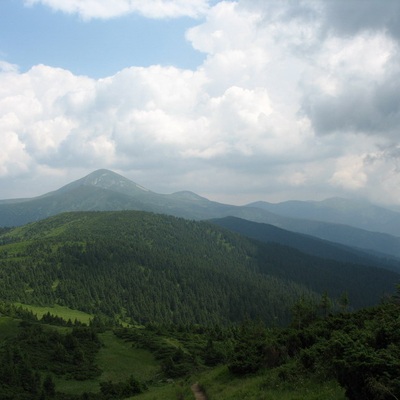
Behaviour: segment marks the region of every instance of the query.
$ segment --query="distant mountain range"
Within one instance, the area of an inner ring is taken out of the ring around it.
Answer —
[[[145,188],[120,175],[108,170],[102,169],[94,172],[57,190],[35,198],[7,200],[0,201],[0,226],[19,226],[68,211],[92,211],[137,210],[176,216],[194,220],[202,220],[232,216],[255,222],[273,225],[288,231],[300,233],[363,250],[385,257],[400,257],[400,214],[390,210],[363,202],[358,202],[335,198],[320,202],[306,202],[294,201],[275,204],[263,202],[252,203],[245,206],[235,206],[211,201],[192,192],[184,191],[171,194],[159,194]]]
[[[331,198],[321,201],[288,201],[275,204],[261,201],[252,203],[247,206],[260,208],[276,214],[288,217],[306,219],[316,221],[321,221],[331,223],[348,225],[366,230],[380,232],[400,236],[400,213],[376,206],[364,201],[351,200],[340,198]]]

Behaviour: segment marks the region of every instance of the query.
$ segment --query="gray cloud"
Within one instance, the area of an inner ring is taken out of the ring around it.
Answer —
[[[387,78],[382,84],[377,85],[372,82],[364,82],[358,85],[351,82],[348,82],[343,91],[336,95],[331,95],[319,92],[308,92],[304,94],[303,106],[303,110],[312,122],[315,130],[317,134],[325,134],[341,132],[355,132],[395,138],[398,136],[398,129],[400,122],[400,80],[392,80],[392,78]]]
[[[333,31],[333,34],[348,35],[354,35],[366,30],[385,31],[398,40],[400,39],[400,2],[397,0],[354,0],[350,1],[328,1],[324,2],[325,10],[325,29]]]
[[[352,132],[390,138],[395,138],[400,120],[400,51],[397,21],[400,17],[400,3],[396,1],[371,1],[334,1],[324,2],[321,11],[321,22],[319,30],[325,31],[326,35],[315,34],[319,39],[318,49],[314,51],[305,79],[300,85],[302,93],[301,109],[310,119],[317,135]]]

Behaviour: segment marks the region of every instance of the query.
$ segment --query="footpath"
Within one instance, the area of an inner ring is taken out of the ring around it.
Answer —
[[[199,384],[197,383],[196,383],[191,386],[191,389],[194,395],[196,400],[207,400],[207,398],[204,392],[201,388]]]

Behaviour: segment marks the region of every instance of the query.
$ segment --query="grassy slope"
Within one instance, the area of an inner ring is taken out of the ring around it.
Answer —
[[[205,391],[208,400],[314,400],[346,400],[343,389],[335,382],[326,382],[322,383],[311,380],[291,381],[283,382],[278,377],[278,370],[272,370],[264,371],[254,376],[250,376],[243,378],[235,377],[229,373],[225,366],[220,366],[191,377],[185,380],[178,381],[158,387],[153,387],[145,393],[133,398],[137,400],[193,400],[194,396],[190,389],[192,382],[198,382]]]
[[[322,399],[327,400],[346,400],[343,389],[335,382],[321,383],[306,379],[290,381],[290,379],[284,382],[278,377],[279,369],[267,370],[256,375],[245,378],[238,378],[229,373],[226,367],[221,366],[199,376],[198,381],[205,390],[209,400],[219,399],[220,400],[269,400],[273,399],[280,400],[318,400]]]
[[[229,373],[225,366],[207,369],[185,379],[179,379],[167,382],[159,377],[160,366],[149,351],[133,347],[132,344],[116,337],[110,330],[99,335],[103,345],[97,357],[97,363],[103,372],[97,379],[83,381],[78,381],[54,378],[57,391],[73,394],[81,394],[85,392],[99,392],[99,382],[106,381],[118,382],[127,380],[131,375],[142,381],[148,382],[149,390],[144,393],[133,398],[139,400],[193,400],[194,396],[190,388],[194,382],[199,382],[206,392],[209,400],[265,400],[269,399],[282,400],[320,400],[346,400],[342,390],[336,382],[321,383],[303,378],[294,380],[288,379],[284,382],[279,376],[279,368],[260,372],[259,374],[242,378],[238,378]],[[7,337],[17,335],[19,320],[2,316],[0,320],[0,344]]]
[[[103,381],[110,381],[115,382],[126,381],[130,376],[134,376],[138,380],[146,382],[158,378],[160,367],[150,352],[146,350],[134,348],[131,343],[128,343],[118,338],[111,331],[107,331],[98,335],[103,344],[97,357],[97,364],[103,372],[98,378],[92,380],[82,381],[67,380],[57,377],[53,377],[56,385],[56,390],[70,394],[80,394],[86,392],[99,392],[99,383]],[[0,316],[0,346],[2,346],[5,339],[15,336],[20,332],[19,326],[20,320],[4,316]],[[43,308],[39,310],[33,307],[26,307],[26,309],[30,309],[35,312],[41,312],[45,313],[52,310]],[[60,307],[61,313],[54,313],[54,315],[63,316],[70,315],[69,311]],[[59,330],[59,327],[47,325],[52,329]],[[69,330],[65,326],[62,330]]]
[[[97,359],[98,367],[104,372],[96,379],[81,382],[61,379],[55,379],[57,390],[71,394],[80,394],[84,392],[99,392],[99,382],[108,381],[117,382],[126,381],[131,375],[141,381],[149,381],[157,377],[159,370],[159,366],[150,352],[142,349],[136,349],[130,344],[114,336],[111,330],[98,335],[103,345],[99,352]]]
[[[115,337],[112,332],[105,332],[99,336],[104,345],[100,352],[98,359],[99,365],[103,372],[100,379],[106,381],[110,380],[113,381],[126,380],[132,375],[141,381],[150,381],[157,377],[159,373],[159,366],[150,352],[146,350],[133,347],[131,344]]]
[[[56,304],[50,307],[29,305],[19,303],[15,303],[16,306],[21,306],[22,308],[32,312],[39,319],[41,319],[43,315],[47,314],[49,312],[51,315],[63,318],[66,322],[70,319],[73,323],[76,320],[85,324],[89,324],[89,322],[94,316],[78,310],[74,310],[68,307],[62,306]]]
[[[150,387],[149,390],[144,393],[131,398],[133,400],[193,400],[194,396],[190,388],[192,380],[184,380],[176,381],[157,386]]]

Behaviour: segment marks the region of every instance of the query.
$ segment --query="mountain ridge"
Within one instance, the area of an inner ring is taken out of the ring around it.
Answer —
[[[247,204],[246,206],[260,208],[272,212],[279,215],[294,218],[301,218],[316,221],[348,225],[363,229],[392,235],[400,237],[400,213],[370,203],[366,201],[359,201],[337,197],[333,197],[320,201],[307,201],[291,200],[278,203],[272,203],[260,201]]]
[[[251,221],[231,216],[223,218],[209,220],[211,222],[250,238],[267,243],[277,243],[294,248],[304,253],[323,258],[368,265],[382,265],[383,268],[387,268],[400,273],[400,261],[392,260],[385,257],[380,257],[355,248],[332,242],[309,235],[286,230],[269,224]]]
[[[175,216],[195,220],[204,220],[232,216],[256,222],[271,224],[280,228],[313,236],[330,241],[388,256],[400,258],[400,238],[389,234],[371,231],[343,224],[297,218],[281,215],[268,210],[265,201],[242,206],[229,205],[212,201],[189,191],[181,191],[170,194],[158,194],[114,172],[104,169],[100,169],[59,189],[31,199],[20,199],[0,202],[0,226],[18,226],[64,212],[71,211],[100,211],[123,210],[139,210]]]

